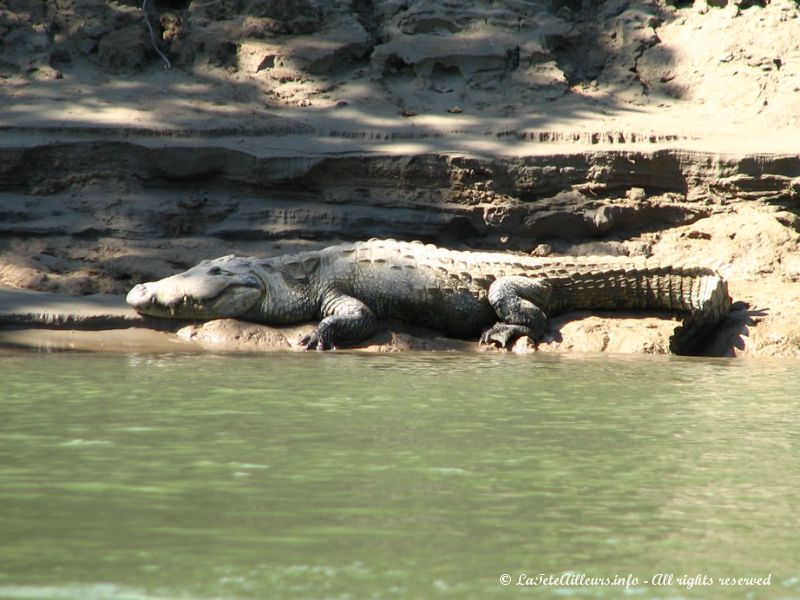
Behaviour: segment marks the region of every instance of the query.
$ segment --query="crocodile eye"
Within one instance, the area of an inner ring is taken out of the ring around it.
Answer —
[[[222,270],[217,266],[210,268],[208,272],[209,275],[220,275],[222,274]]]

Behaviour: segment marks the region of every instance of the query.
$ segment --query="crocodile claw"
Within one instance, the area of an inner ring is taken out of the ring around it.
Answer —
[[[305,350],[311,350],[315,349],[319,351],[330,350],[336,350],[336,347],[331,340],[325,338],[325,336],[320,335],[319,330],[315,330],[304,337],[299,341],[299,345]]]
[[[525,336],[533,337],[533,330],[529,327],[522,325],[499,322],[484,332],[480,339],[480,343],[485,344],[494,344],[502,348],[510,348],[514,341],[520,337]]]

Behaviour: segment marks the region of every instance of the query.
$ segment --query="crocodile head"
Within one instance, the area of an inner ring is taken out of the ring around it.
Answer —
[[[139,284],[132,288],[125,300],[139,313],[170,318],[204,320],[229,317],[243,317],[253,310],[266,293],[266,283],[256,272],[251,259],[231,255],[211,260],[207,260],[184,272],[158,281]]]

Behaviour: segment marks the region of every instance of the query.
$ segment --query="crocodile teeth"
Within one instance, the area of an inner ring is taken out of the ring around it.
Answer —
[[[174,306],[170,306],[169,310],[170,310],[171,315],[174,317],[176,314],[175,308]]]

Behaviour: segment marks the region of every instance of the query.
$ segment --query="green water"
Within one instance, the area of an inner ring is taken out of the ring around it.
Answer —
[[[667,598],[800,598],[798,366],[796,362],[705,361],[670,358],[562,358],[501,355],[359,355],[340,352],[251,356],[0,354],[0,598],[514,598],[518,597]],[[626,577],[628,587],[564,582],[546,586],[517,586],[520,576]],[[721,586],[718,577],[768,577],[770,586]],[[712,577],[715,584],[690,588],[683,575]]]

